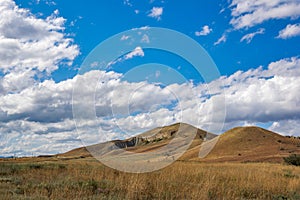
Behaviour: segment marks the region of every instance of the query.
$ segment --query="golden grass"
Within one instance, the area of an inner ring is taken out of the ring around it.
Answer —
[[[279,164],[259,163],[211,163],[213,164],[194,162],[176,162],[172,165],[162,170],[145,174],[130,174],[117,171],[104,166],[91,158],[86,159],[64,161],[22,162],[4,162],[0,163],[0,195],[1,199],[198,199],[279,199],[300,199],[300,167],[288,166]]]

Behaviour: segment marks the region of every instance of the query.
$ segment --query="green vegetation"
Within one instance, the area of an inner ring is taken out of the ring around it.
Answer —
[[[300,155],[294,154],[293,154],[288,157],[284,158],[284,160],[287,164],[291,165],[300,166]]]

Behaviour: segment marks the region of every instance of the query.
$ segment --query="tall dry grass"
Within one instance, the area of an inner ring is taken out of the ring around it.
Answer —
[[[117,171],[104,166],[92,160],[84,161],[76,161],[33,163],[0,163],[0,199],[198,199],[266,199],[300,199],[300,168],[298,167],[277,164],[259,163],[224,163],[208,164],[192,162],[177,162],[170,166],[162,170],[145,174],[130,174]]]

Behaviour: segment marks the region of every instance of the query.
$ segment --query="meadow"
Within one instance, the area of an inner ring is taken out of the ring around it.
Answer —
[[[132,174],[120,172],[109,168],[101,164],[97,161],[91,158],[83,158],[85,159],[67,160],[51,160],[41,159],[21,161],[22,160],[8,160],[0,162],[0,195],[1,199],[103,199],[202,199],[270,199],[274,200],[293,199],[300,199],[300,167],[286,165],[282,164],[260,163],[204,163],[188,161],[178,161],[166,168],[155,172],[143,174]]]

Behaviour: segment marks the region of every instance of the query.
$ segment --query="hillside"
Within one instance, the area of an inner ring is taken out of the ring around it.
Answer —
[[[90,151],[95,157],[95,152],[100,151],[102,152],[101,156],[106,155],[116,155],[124,153],[124,151],[120,153],[120,149],[126,150],[126,152],[145,153],[158,151],[163,147],[170,143],[171,141],[180,148],[183,144],[180,139],[175,137],[179,130],[187,134],[197,132],[196,136],[188,149],[183,155],[178,155],[180,161],[220,162],[283,162],[282,158],[287,156],[290,154],[300,154],[300,139],[291,138],[285,137],[276,133],[257,127],[239,127],[232,129],[217,137],[213,134],[184,123],[179,123],[169,126],[156,128],[131,138],[124,140],[117,140],[101,144],[92,145],[92,146],[75,149],[66,153],[57,155],[58,158],[77,158],[91,157]]]
[[[282,158],[287,156],[290,154],[295,154],[300,153],[300,139],[291,138],[285,137],[276,133],[257,127],[237,127],[226,132],[220,136],[218,142],[210,153],[203,161],[218,162],[228,162],[232,161],[245,162],[282,162]]]
[[[155,151],[168,144],[170,141],[181,141],[178,139],[176,140],[176,136],[178,135],[178,132],[182,132],[181,136],[187,137],[195,135],[194,139],[190,147],[198,146],[202,143],[204,139],[210,139],[216,137],[216,135],[194,127],[188,124],[182,123],[177,123],[172,125],[163,127],[158,127],[151,130],[145,132],[134,137],[123,140],[114,140],[110,142],[103,143],[75,149],[68,152],[56,155],[59,158],[72,158],[89,157],[91,156],[90,152],[101,151],[103,155],[105,153],[110,154],[120,149],[123,149],[127,151],[138,153]],[[182,145],[178,143],[178,146]]]

